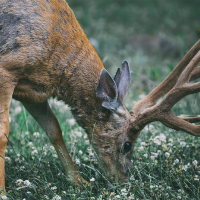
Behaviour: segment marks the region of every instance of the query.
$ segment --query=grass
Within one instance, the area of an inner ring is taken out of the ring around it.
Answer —
[[[145,128],[137,140],[134,149],[130,177],[128,183],[117,185],[110,189],[106,180],[101,173],[86,135],[83,130],[74,121],[69,107],[51,98],[49,102],[60,123],[66,145],[81,175],[93,185],[92,191],[85,188],[80,190],[68,181],[57,155],[45,133],[19,102],[12,100],[10,111],[10,133],[6,153],[6,184],[7,196],[12,200],[31,199],[123,199],[200,199],[200,185],[199,181],[200,173],[200,138],[194,137],[180,131],[174,131],[157,122],[151,124]],[[186,51],[198,40],[200,11],[199,1],[165,1],[157,0],[151,1],[147,0],[139,1],[101,0],[97,1],[87,0],[68,0],[70,5],[88,37],[95,39],[97,51],[106,67],[113,76],[124,59],[128,60],[132,70],[132,81],[126,99],[126,105],[130,110],[136,101],[146,95],[167,76],[181,59]],[[138,35],[145,39],[148,34],[147,40],[163,38],[175,45],[175,53],[171,55],[154,48],[152,52],[146,50],[146,46],[136,51],[131,41],[138,40]],[[174,106],[173,111],[176,115],[198,115],[200,111],[198,104],[200,97],[199,94],[186,97]]]

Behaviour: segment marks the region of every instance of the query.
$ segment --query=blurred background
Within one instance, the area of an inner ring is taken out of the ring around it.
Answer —
[[[96,49],[102,60],[106,69],[107,69],[113,77],[118,67],[121,67],[122,60],[128,60],[132,74],[131,86],[126,97],[126,105],[129,109],[133,106],[134,100],[138,100],[146,95],[156,86],[169,74],[195,42],[200,38],[200,0],[110,0],[67,0],[68,4],[73,10],[78,21],[81,25],[90,41]]]

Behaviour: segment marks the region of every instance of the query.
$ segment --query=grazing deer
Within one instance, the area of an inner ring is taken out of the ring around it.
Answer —
[[[79,125],[85,129],[94,148],[96,156],[109,181],[126,182],[128,177],[133,147],[136,140],[144,126],[154,121],[159,121],[171,128],[184,131],[195,136],[200,136],[200,126],[190,123],[200,121],[200,117],[186,118],[179,118],[171,113],[171,108],[183,97],[200,91],[200,83],[190,83],[190,81],[200,77],[200,70],[197,66],[200,60],[200,40],[195,44],[173,71],[164,81],[147,96],[136,104],[131,111],[127,110],[123,102],[124,97],[130,83],[130,72],[127,60],[122,63],[122,70],[118,69],[114,79],[109,74],[104,67],[99,57],[87,38],[65,0],[0,0],[0,7],[0,112],[0,189],[5,190],[4,158],[7,139],[9,132],[9,108],[12,97],[22,103],[44,130],[54,146],[61,160],[67,175],[71,174],[72,181],[80,185],[84,180],[78,173],[64,143],[61,130],[57,120],[49,106],[47,99],[52,96],[61,100],[70,105],[73,114]],[[165,95],[160,103],[156,102]]]

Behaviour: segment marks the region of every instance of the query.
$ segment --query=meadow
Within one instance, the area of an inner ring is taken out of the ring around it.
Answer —
[[[49,199],[53,200],[84,199],[136,199],[141,200],[161,199],[165,200],[186,199],[196,200],[200,198],[200,138],[192,136],[181,131],[176,131],[164,126],[159,122],[154,122],[145,127],[135,143],[129,180],[126,184],[113,184],[113,188],[109,188],[107,179],[101,172],[86,134],[82,128],[77,125],[70,111],[70,107],[62,102],[55,99],[49,99],[49,103],[60,124],[67,148],[80,174],[94,186],[90,190],[84,185],[81,190],[71,183],[66,176],[61,163],[54,149],[45,133],[25,109],[20,102],[12,100],[10,108],[10,132],[6,152],[6,185],[7,197],[11,200],[20,200]],[[96,49],[108,71],[114,76],[117,69],[125,59],[129,62],[132,77],[131,84],[125,102],[128,109],[132,108],[137,101],[144,97],[163,80],[169,74],[195,42],[200,38],[200,0],[187,1],[173,0],[166,1],[162,0],[95,0],[68,0],[69,4],[82,27]],[[171,111],[178,116],[196,116],[200,114],[200,94],[195,94],[188,96],[176,104]]]

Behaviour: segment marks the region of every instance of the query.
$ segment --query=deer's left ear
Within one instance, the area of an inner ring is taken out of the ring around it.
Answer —
[[[98,85],[96,89],[96,96],[99,97],[103,98],[103,101],[102,106],[112,111],[115,111],[118,107],[119,105],[117,100],[118,98],[118,91],[117,86],[115,82],[107,71],[106,69],[102,69],[100,76]]]
[[[122,68],[121,72],[119,67],[114,78],[115,81],[118,88],[119,94],[120,99],[121,97],[122,102],[127,91],[130,84],[130,78],[131,78],[129,65],[127,61],[125,60],[122,64]]]

